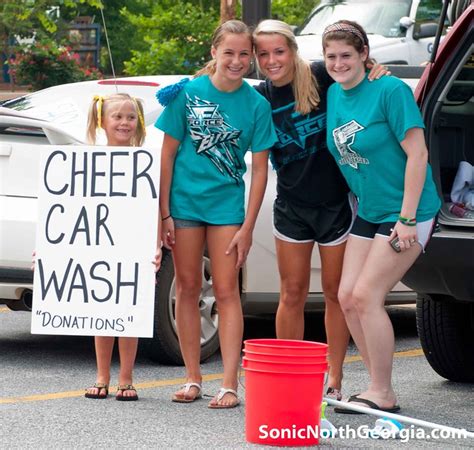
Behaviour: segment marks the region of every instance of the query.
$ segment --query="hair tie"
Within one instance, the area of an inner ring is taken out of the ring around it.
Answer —
[[[166,106],[175,98],[184,87],[185,84],[190,81],[190,78],[184,78],[178,82],[171,85],[166,86],[161,89],[157,91],[156,96],[157,99],[161,105]]]
[[[104,97],[99,95],[94,95],[93,100],[93,101],[97,101],[97,128],[102,128],[102,109],[103,105]]]

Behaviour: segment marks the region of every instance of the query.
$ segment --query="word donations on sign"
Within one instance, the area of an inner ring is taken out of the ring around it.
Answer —
[[[157,241],[159,168],[158,152],[146,148],[128,147],[86,147],[60,146],[43,150],[41,157],[32,321],[32,333],[43,334],[152,337],[153,331],[155,276],[153,263]]]

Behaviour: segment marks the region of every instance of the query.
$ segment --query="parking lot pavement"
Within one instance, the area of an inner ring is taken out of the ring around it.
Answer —
[[[0,414],[2,426],[1,444],[3,448],[144,448],[263,448],[245,442],[245,409],[258,399],[249,399],[236,409],[215,411],[206,408],[209,397],[187,405],[171,403],[170,398],[177,386],[183,382],[183,371],[181,367],[157,366],[141,354],[137,360],[135,379],[140,398],[138,402],[116,402],[112,396],[102,402],[83,398],[84,388],[94,381],[95,365],[91,338],[50,336],[33,336],[29,334],[30,313],[13,313],[0,306]],[[394,364],[394,381],[404,415],[456,427],[472,426],[472,386],[447,382],[433,372],[422,355],[414,327],[413,311],[398,311],[392,315],[397,335],[397,352]],[[355,349],[351,347],[345,367],[344,392],[348,395],[360,391],[367,381],[366,372]],[[401,442],[397,440],[376,441],[358,438],[322,440],[319,446],[331,448],[399,448]],[[460,439],[426,437],[422,439],[410,438],[409,448],[474,448],[474,442]],[[219,388],[222,377],[222,363],[217,355],[203,365],[205,395],[212,396]],[[376,418],[367,416],[349,416],[336,414],[329,407],[327,416],[335,426],[355,430],[359,427],[373,426]],[[260,337],[261,333],[269,334],[274,327],[271,321],[246,321],[246,337]],[[322,335],[322,316],[307,320],[308,335]],[[114,357],[113,376],[117,375],[117,361]],[[245,398],[244,389],[240,387],[241,396]]]

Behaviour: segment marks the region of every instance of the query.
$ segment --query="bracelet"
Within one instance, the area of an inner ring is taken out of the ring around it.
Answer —
[[[398,216],[398,221],[404,225],[409,226],[416,226],[417,223],[416,218],[407,218],[402,216]]]
[[[162,221],[164,221],[170,218],[171,218],[171,214],[169,214],[169,215],[163,218],[162,217]]]

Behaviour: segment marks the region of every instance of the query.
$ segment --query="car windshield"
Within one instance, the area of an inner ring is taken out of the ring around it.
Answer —
[[[77,104],[77,99],[73,99],[71,96],[67,97],[63,97],[59,96],[55,97],[47,90],[32,93],[26,96],[4,101],[0,103],[1,107],[7,108],[22,112],[28,116],[60,124],[69,124],[77,122],[81,115],[81,109],[85,107]]]
[[[411,0],[392,0],[388,1],[366,0],[356,0],[336,1],[321,4],[306,21],[301,28],[298,35],[318,34],[322,34],[325,27],[339,20],[345,19],[349,19],[358,23],[366,30],[367,34],[377,34],[386,37],[401,37],[405,35],[406,30],[400,27],[399,21],[401,17],[409,16],[410,10]]]

